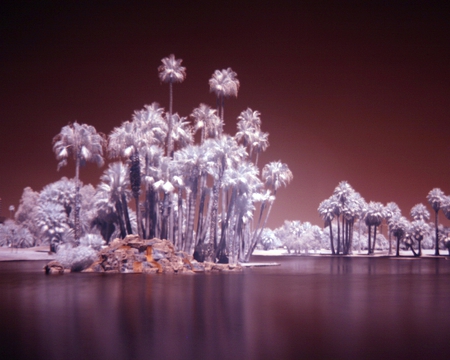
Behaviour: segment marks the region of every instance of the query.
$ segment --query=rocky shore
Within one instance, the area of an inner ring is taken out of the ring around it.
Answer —
[[[171,274],[178,273],[190,274],[210,272],[228,271],[242,271],[241,265],[219,264],[208,262],[199,263],[190,255],[182,251],[176,251],[173,245],[170,241],[157,239],[145,240],[136,235],[130,235],[122,239],[116,239],[111,242],[109,246],[101,250],[98,255],[98,259],[91,264],[88,268],[81,270],[84,272],[119,273]],[[65,269],[63,265],[56,261],[52,261],[45,266],[45,272],[48,274],[62,274],[71,270]]]

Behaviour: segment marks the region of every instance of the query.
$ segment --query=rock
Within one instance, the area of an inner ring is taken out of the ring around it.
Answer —
[[[200,273],[205,272],[205,265],[194,260],[194,261],[191,262],[191,270],[196,273]]]
[[[158,274],[189,274],[202,273],[214,271],[242,271],[242,267],[239,265],[232,266],[228,264],[218,264],[211,262],[200,262],[194,259],[194,257],[183,251],[176,251],[172,243],[168,240],[152,239],[142,239],[136,235],[129,235],[122,239],[115,239],[106,247],[99,251],[97,260],[87,268],[84,272],[127,273]],[[53,261],[46,265],[45,270],[46,274],[63,274],[65,270],[61,264],[55,261]],[[198,248],[202,256],[210,257],[212,251],[208,243]]]
[[[64,270],[65,270],[63,265],[57,261],[52,261],[48,263],[44,268],[46,274],[64,274]]]

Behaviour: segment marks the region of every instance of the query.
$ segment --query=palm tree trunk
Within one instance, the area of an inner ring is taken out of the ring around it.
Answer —
[[[214,180],[212,199],[213,204],[212,205],[211,219],[210,228],[210,243],[212,243],[214,248],[214,253],[217,249],[217,234],[218,218],[219,196],[220,183],[220,179]]]
[[[255,162],[255,166],[257,166],[259,158],[259,155],[260,151],[257,151],[256,154]]]
[[[173,95],[173,84],[172,80],[170,80],[169,85],[170,96],[169,103],[169,115],[168,124],[167,145],[167,156],[172,158],[173,145],[172,144],[172,132],[173,128],[172,119],[172,115]]]
[[[398,236],[396,236],[397,240],[396,253],[396,257],[399,257],[399,253],[400,237]]]
[[[392,255],[392,235],[390,229],[389,231],[389,227],[388,227],[389,243],[389,248],[388,255]]]
[[[359,221],[358,236],[358,252],[360,255],[361,251],[361,219],[357,220]]]
[[[337,253],[339,256],[341,249],[341,238],[340,221],[340,215],[338,215],[337,220],[338,230],[337,247]]]
[[[373,255],[375,253],[376,241],[377,230],[377,226],[375,224],[374,229],[374,233],[373,246],[372,251]]]
[[[253,240],[247,253],[245,257],[245,260],[248,261],[251,255],[256,247],[258,240],[260,237],[266,225],[268,219],[271,212],[272,207],[274,202],[274,200],[270,203],[269,207],[266,217],[259,233],[257,237]],[[275,190],[274,193],[274,197],[275,199],[276,195],[277,190]]]
[[[201,238],[203,226],[203,217],[204,207],[206,195],[206,173],[203,173],[201,177],[200,183],[201,195],[199,208],[198,215],[197,229],[196,238],[196,245],[198,244],[199,245],[203,244],[203,240]]]
[[[370,256],[371,252],[371,227],[369,224],[368,229],[368,253]]]
[[[122,239],[125,238],[126,234],[126,232],[123,217],[124,216],[121,201],[119,200],[117,200],[115,204],[116,209],[118,217],[120,230],[121,237]]]
[[[414,256],[417,257],[418,255],[415,251],[412,245],[412,244],[409,246]]]
[[[353,217],[349,224],[349,239],[348,250],[348,254],[353,254],[353,235],[354,223],[354,219]]]
[[[219,263],[228,263],[228,258],[226,254],[226,247],[227,243],[226,239],[228,231],[228,228],[234,205],[237,194],[236,188],[233,188],[230,201],[228,205],[228,209],[226,212],[226,218],[224,223],[222,223],[221,239],[216,253],[216,257],[219,261]]]
[[[333,238],[332,221],[327,222],[329,223],[330,231],[330,246],[332,253],[332,255],[335,255],[334,242]]]
[[[198,178],[194,178],[190,196],[189,207],[189,213],[187,229],[186,234],[186,245],[185,250],[186,252],[190,252],[192,246],[193,240],[194,225],[195,215],[196,204],[197,200],[198,184]]]
[[[130,183],[132,190],[133,196],[135,200],[136,208],[136,213],[137,229],[138,235],[143,236],[142,232],[141,221],[140,209],[139,200],[141,181],[140,166],[140,162],[139,155],[136,150],[132,153],[131,159],[130,176]]]
[[[222,93],[221,98],[221,119],[223,123],[224,120],[224,97]]]
[[[171,193],[169,193],[169,215],[168,234],[168,240],[172,242],[173,243],[175,242],[174,235],[174,213],[173,208],[174,210],[173,201],[173,194]]]
[[[80,210],[81,206],[79,176],[80,159],[80,155],[81,154],[77,153],[76,160],[76,166],[75,187],[75,192],[76,190],[75,199],[75,211],[74,218],[75,216],[74,232],[75,242],[78,243],[81,234],[80,219]]]
[[[438,214],[439,208],[436,212],[435,210],[435,233],[436,237],[435,242],[435,256],[439,256],[440,255],[439,248],[439,238],[438,221]]]
[[[132,234],[132,229],[129,216],[127,203],[126,199],[125,194],[122,194],[121,196],[123,212],[124,213],[125,221],[126,226],[127,234]]]
[[[250,244],[254,243],[252,242],[257,240],[256,239],[261,220],[262,220],[263,213],[265,209],[266,203],[266,201],[264,201],[261,205],[260,210],[260,214],[258,220],[257,225],[253,233],[252,239],[250,243]]]

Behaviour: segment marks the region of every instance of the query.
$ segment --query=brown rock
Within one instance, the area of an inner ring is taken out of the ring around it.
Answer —
[[[44,268],[46,274],[64,274],[64,266],[60,263],[57,261],[52,261],[48,263]]]

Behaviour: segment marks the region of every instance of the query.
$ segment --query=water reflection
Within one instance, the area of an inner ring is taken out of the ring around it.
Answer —
[[[450,264],[444,259],[418,259],[293,257],[283,258],[281,267],[247,269],[243,274],[217,274],[186,276],[146,276],[127,274],[70,274],[62,276],[44,276],[41,270],[43,263],[0,263],[0,359],[101,359],[231,359],[366,358],[405,358],[409,357],[442,358],[449,330],[450,304]],[[280,258],[264,258],[263,261],[280,261]]]

